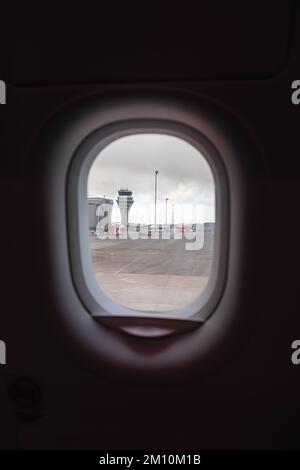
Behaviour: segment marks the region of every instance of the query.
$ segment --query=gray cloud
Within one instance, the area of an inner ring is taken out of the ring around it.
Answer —
[[[108,145],[96,158],[91,168],[88,181],[88,196],[105,196],[115,199],[119,188],[127,188],[133,191],[135,202],[142,204],[153,203],[154,187],[154,171],[159,170],[157,196],[158,202],[163,202],[166,197],[176,204],[202,204],[211,207],[211,215],[207,218],[213,218],[214,206],[214,182],[211,170],[206,160],[197,149],[187,142],[173,136],[154,134],[140,134],[121,138]]]

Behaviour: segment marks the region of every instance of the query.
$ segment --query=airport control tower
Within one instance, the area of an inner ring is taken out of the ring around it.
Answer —
[[[116,200],[121,214],[121,224],[122,226],[127,227],[130,208],[132,207],[134,200],[132,195],[132,191],[130,191],[127,189],[119,189],[118,192],[118,196]]]

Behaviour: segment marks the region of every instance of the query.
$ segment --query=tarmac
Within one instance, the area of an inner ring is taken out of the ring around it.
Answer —
[[[204,247],[200,250],[185,250],[185,240],[154,240],[150,239],[142,240],[100,240],[94,236],[90,236],[91,244],[93,265],[96,278],[99,284],[113,300],[131,309],[155,312],[162,312],[178,309],[192,302],[204,289],[207,284],[211,268],[213,252],[213,233],[207,232],[204,238]]]

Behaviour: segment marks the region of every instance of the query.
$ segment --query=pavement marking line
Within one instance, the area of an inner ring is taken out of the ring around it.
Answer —
[[[128,267],[135,262],[139,261],[142,257],[143,256],[141,256],[137,258],[132,261],[119,270],[115,272],[114,273],[114,274],[118,274]]]

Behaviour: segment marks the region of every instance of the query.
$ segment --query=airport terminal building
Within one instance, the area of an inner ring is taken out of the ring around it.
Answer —
[[[102,197],[93,197],[88,199],[89,223],[89,228],[90,232],[96,232],[96,227],[99,221],[101,221],[104,217],[108,217],[108,224],[111,224],[111,220],[113,205],[113,199]]]

